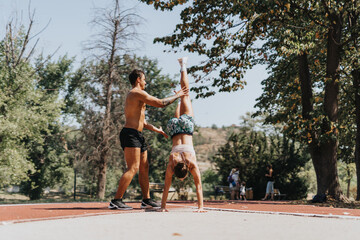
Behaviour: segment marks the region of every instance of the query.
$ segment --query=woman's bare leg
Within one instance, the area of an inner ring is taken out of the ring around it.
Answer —
[[[183,96],[181,99],[180,113],[180,117],[182,114],[186,114],[193,117],[194,115],[191,101],[190,96]],[[187,58],[188,57],[184,57],[177,60],[179,61],[181,68],[181,77],[180,79],[181,87],[187,86],[185,87],[189,88],[189,82],[186,68]]]
[[[175,112],[175,116],[173,117],[178,118],[181,116],[180,113],[181,102],[182,101],[178,102]]]

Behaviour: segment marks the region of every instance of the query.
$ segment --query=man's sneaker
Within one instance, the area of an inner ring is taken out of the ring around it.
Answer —
[[[161,207],[160,204],[157,203],[151,199],[143,199],[141,204],[141,208],[146,209],[150,208],[159,209]]]
[[[132,207],[127,205],[124,203],[123,203],[122,199],[114,199],[110,201],[108,208],[111,209],[126,210],[130,210],[134,209]]]

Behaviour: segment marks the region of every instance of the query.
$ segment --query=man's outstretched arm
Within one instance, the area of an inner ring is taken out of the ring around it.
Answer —
[[[168,136],[163,130],[161,126],[158,128],[151,124],[149,124],[145,119],[144,121],[144,128],[145,128],[152,131],[162,134],[165,138],[168,138]]]
[[[138,95],[138,96],[142,101],[151,106],[158,107],[162,108],[167,106],[174,102],[177,99],[183,96],[188,96],[189,94],[189,90],[187,87],[183,87],[182,89],[177,92],[176,93],[176,94],[169,97],[163,99],[159,99],[155,97],[150,95],[144,91]]]
[[[172,103],[178,98],[183,96],[187,96],[189,92],[189,89],[187,87],[183,87],[180,91],[176,92],[176,94],[172,96],[162,99],[161,100],[163,105],[166,106],[167,106]]]

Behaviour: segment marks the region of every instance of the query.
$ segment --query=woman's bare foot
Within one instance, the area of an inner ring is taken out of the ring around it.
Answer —
[[[188,58],[189,57],[181,57],[183,58],[179,58],[178,61],[181,67],[181,71],[180,69],[181,72],[186,71],[186,66]]]
[[[179,58],[178,61],[180,64],[180,66],[188,64],[187,63],[188,57],[181,57],[183,58]]]

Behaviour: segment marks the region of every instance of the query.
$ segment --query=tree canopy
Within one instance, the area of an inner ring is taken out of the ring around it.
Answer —
[[[29,43],[31,31],[31,23],[27,30],[24,26],[17,28],[13,23],[9,23],[5,37],[0,42],[0,114],[1,157],[0,164],[1,171],[0,178],[0,186],[22,183],[23,191],[33,199],[40,198],[44,188],[58,182],[66,181],[68,173],[68,160],[61,139],[63,130],[59,121],[64,105],[59,95],[67,82],[72,60],[62,57],[56,62],[40,57],[33,59],[33,50]]]
[[[284,0],[274,1],[238,0],[230,1],[159,1],[141,0],[161,10],[170,10],[179,5],[183,5],[180,23],[176,25],[173,33],[168,36],[156,38],[154,42],[160,42],[173,48],[181,48],[189,52],[204,56],[204,61],[190,69],[199,85],[193,88],[200,97],[208,97],[219,91],[234,91],[244,87],[246,70],[259,63],[269,65],[270,77],[263,81],[264,91],[257,104],[261,112],[268,114],[267,121],[274,123],[281,122],[285,123],[284,132],[308,144],[317,175],[319,194],[327,193],[338,199],[343,199],[338,180],[336,166],[339,128],[339,97],[344,93],[339,90],[347,81],[343,78],[355,74],[359,65],[359,34],[359,1],[332,0],[310,1],[295,1]]]

